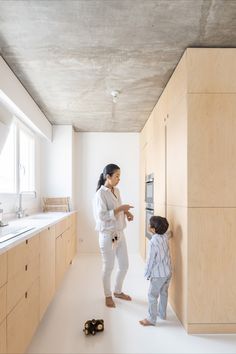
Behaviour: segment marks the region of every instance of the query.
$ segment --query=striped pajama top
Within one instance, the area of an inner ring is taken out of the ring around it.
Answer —
[[[153,277],[166,277],[171,275],[171,262],[169,250],[168,240],[171,236],[171,232],[166,232],[164,235],[154,234],[149,242],[149,249],[148,256],[145,269],[145,275],[144,273],[145,278],[149,279]]]

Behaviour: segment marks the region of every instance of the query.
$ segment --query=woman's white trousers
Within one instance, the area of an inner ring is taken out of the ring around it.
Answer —
[[[106,297],[110,296],[112,295],[111,288],[111,274],[114,267],[115,258],[117,258],[118,264],[118,271],[116,277],[115,285],[114,290],[115,293],[122,293],[122,288],[123,282],[128,269],[128,258],[127,247],[125,237],[123,232],[119,232],[120,237],[119,242],[115,245],[113,245],[112,236],[108,234],[99,233],[99,244],[103,262],[103,281],[104,293]]]

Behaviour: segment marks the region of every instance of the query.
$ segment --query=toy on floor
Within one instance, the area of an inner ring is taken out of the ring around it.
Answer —
[[[83,331],[85,332],[85,335],[89,335],[90,334],[94,335],[98,332],[100,332],[104,330],[104,320],[100,319],[97,320],[93,319],[85,322]]]

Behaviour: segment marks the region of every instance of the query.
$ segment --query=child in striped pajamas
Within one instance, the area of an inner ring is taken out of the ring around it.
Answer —
[[[168,299],[168,289],[171,277],[171,262],[168,243],[168,239],[172,236],[172,231],[167,231],[169,226],[167,219],[160,216],[152,216],[150,219],[150,223],[149,230],[153,235],[150,241],[149,248],[149,252],[145,269],[145,276],[150,282],[148,294],[148,316],[143,320],[139,321],[141,325],[146,326],[155,325],[157,317],[158,316],[162,319],[166,319],[166,311]]]

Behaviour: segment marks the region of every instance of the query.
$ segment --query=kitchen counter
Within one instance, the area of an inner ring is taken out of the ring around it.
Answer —
[[[29,228],[29,230],[5,241],[0,243],[0,254],[1,254],[21,243],[24,240],[30,238],[49,227],[52,226],[62,220],[75,213],[76,211],[70,212],[52,212],[33,214],[29,216],[23,218],[10,221],[8,226],[2,227],[0,229],[0,237],[1,239],[1,234],[7,230],[6,228]]]

